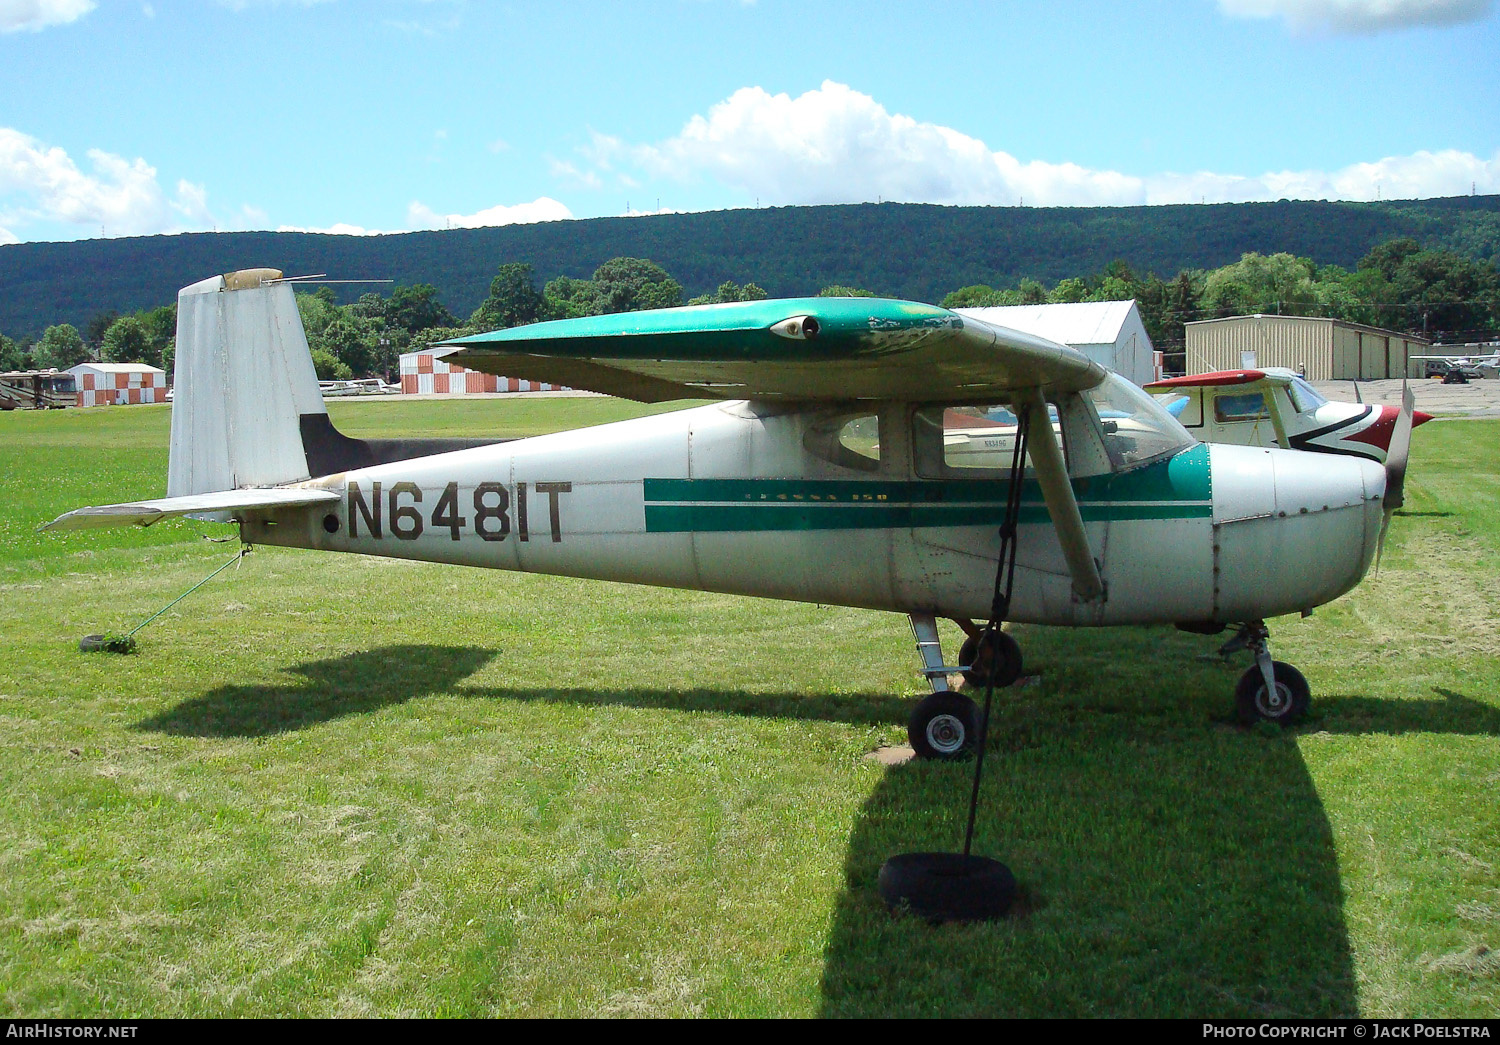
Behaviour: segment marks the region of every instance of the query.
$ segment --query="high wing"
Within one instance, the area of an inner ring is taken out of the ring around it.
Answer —
[[[934,402],[996,402],[1021,389],[1084,390],[1104,379],[1105,370],[1075,349],[926,304],[878,298],[799,298],[742,302],[617,314],[532,324],[448,341],[447,362],[487,373],[569,386],[649,402],[688,398],[823,401],[889,399]]]
[[[80,508],[66,513],[43,526],[44,530],[73,530],[125,525],[149,526],[164,519],[180,516],[282,507],[294,507],[337,502],[339,495],[323,490],[308,488],[261,488],[233,490]]]
[[[1241,369],[1183,376],[1156,381],[1142,386],[1148,391],[1154,392],[1182,388],[1212,387],[1249,384],[1263,381],[1273,385],[1287,385],[1291,383],[1291,373],[1268,372],[1256,369]]]

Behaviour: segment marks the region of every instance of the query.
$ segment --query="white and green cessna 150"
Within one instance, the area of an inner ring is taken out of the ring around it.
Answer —
[[[961,667],[1005,685],[1020,673],[1019,651],[1005,632],[977,630],[975,619],[1076,627],[1167,623],[1209,632],[1234,624],[1256,660],[1236,689],[1241,716],[1289,721],[1306,712],[1309,692],[1301,673],[1269,657],[1264,618],[1315,608],[1354,588],[1372,562],[1388,513],[1398,505],[1411,417],[1405,410],[1386,467],[1362,458],[1197,442],[1147,394],[1072,349],[929,305],[882,299],[767,300],[546,322],[457,340],[447,360],[467,368],[649,401],[712,397],[720,403],[582,430],[509,442],[351,439],[331,428],[290,287],[275,270],[248,270],[199,282],[181,291],[167,498],[70,511],[48,525],[55,529],[150,523],[176,514],[236,521],[243,541],[889,610],[909,615],[932,692],[911,716],[911,742],[926,757],[956,756],[973,744],[975,706],[945,681]],[[957,667],[944,665],[935,621],[955,619],[970,636]]]

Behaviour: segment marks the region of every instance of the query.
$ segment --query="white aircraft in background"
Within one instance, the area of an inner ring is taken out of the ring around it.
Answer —
[[[1387,467],[1364,456],[1200,443],[1147,394],[1072,349],[922,303],[860,298],[767,300],[581,318],[498,331],[452,342],[449,361],[476,370],[652,401],[711,397],[712,405],[518,441],[348,439],[330,425],[289,284],[275,270],[248,270],[201,281],[181,291],[167,498],[72,510],[47,525],[54,530],[152,522],[182,514],[237,522],[241,541],[879,609],[908,614],[932,693],[913,709],[908,736],[923,757],[958,757],[974,744],[975,703],[947,686],[950,671],[1004,686],[1021,674],[1021,653],[1009,634],[974,622],[1003,620],[1066,627],[1171,624],[1205,632],[1236,624],[1255,661],[1235,687],[1243,719],[1292,722],[1307,710],[1310,688],[1296,668],[1271,660],[1265,618],[1316,608],[1353,588],[1365,574],[1400,495],[1412,415],[1409,402],[1393,423]],[[955,619],[970,636],[956,668],[943,663],[937,618]]]
[[[1291,369],[1268,367],[1191,375],[1154,382],[1145,386],[1184,427],[1202,442],[1286,448],[1365,457],[1384,464],[1402,413],[1397,407],[1329,401]],[[1427,412],[1411,411],[1410,424],[1413,428],[1433,419]]]
[[[1413,355],[1408,358],[1426,361],[1429,375],[1434,375],[1434,368],[1446,378],[1455,373],[1461,375],[1464,379],[1483,378],[1500,378],[1500,348],[1488,355],[1472,356],[1428,355]]]

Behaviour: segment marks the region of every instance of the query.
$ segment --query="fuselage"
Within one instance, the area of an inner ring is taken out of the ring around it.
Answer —
[[[740,401],[360,469],[301,483],[337,493],[337,506],[250,514],[241,526],[245,541],[954,617],[985,618],[990,610],[1008,478],[1009,451],[999,436],[994,460],[958,455],[932,427],[946,422],[942,411],[900,401],[813,410],[768,409]],[[1209,446],[1148,431],[1151,423],[1071,394],[1052,406],[1074,491],[1106,592],[1102,599],[1079,601],[1040,492],[1029,478],[1023,484],[1012,620],[1044,624],[1079,625],[1242,621],[1313,608],[1354,587],[1371,562],[1381,522],[1385,472],[1371,461],[1254,447]]]

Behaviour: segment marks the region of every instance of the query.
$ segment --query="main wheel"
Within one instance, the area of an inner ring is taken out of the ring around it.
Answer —
[[[973,747],[976,737],[976,709],[973,701],[959,694],[946,691],[933,694],[923,699],[912,712],[908,726],[908,738],[917,756],[925,759],[954,760],[966,756]]]
[[[1241,676],[1236,686],[1235,695],[1238,716],[1243,723],[1252,724],[1258,721],[1267,721],[1285,725],[1298,721],[1307,713],[1310,703],[1310,687],[1302,674],[1293,666],[1279,661],[1273,663],[1275,694],[1269,693],[1258,665],[1254,665]]]
[[[990,858],[954,853],[908,853],[891,857],[880,867],[878,885],[882,898],[892,910],[907,909],[912,913],[933,922],[998,920],[1008,913],[1016,891],[1015,877],[1007,866]]]
[[[984,688],[992,683],[997,688],[1005,688],[1021,678],[1023,668],[1022,653],[1016,640],[1006,632],[997,629],[988,633],[990,641],[983,641],[986,633],[982,632],[967,639],[961,648],[959,656],[960,665],[969,669],[966,673],[967,683],[970,687]]]

